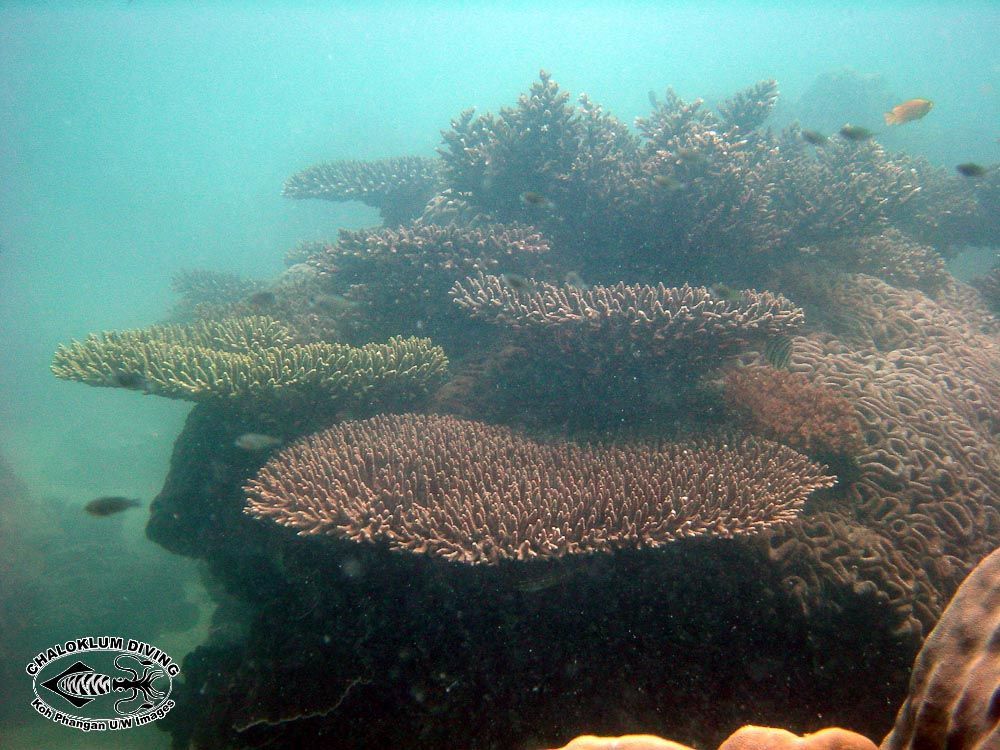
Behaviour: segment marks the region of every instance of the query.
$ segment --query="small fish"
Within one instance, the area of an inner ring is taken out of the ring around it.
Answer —
[[[670,175],[657,174],[653,176],[652,181],[658,187],[669,193],[676,192],[684,189],[687,186],[683,182]]]
[[[523,205],[549,210],[554,209],[554,205],[550,200],[540,193],[532,191],[526,191],[520,195],[520,200]]]
[[[145,377],[142,373],[134,372],[119,372],[114,375],[114,381],[118,387],[134,390],[147,390],[147,381]]]
[[[504,284],[513,290],[518,291],[523,291],[531,288],[531,282],[526,277],[513,273],[503,273],[500,277]]]
[[[767,362],[776,369],[787,369],[791,356],[793,348],[793,340],[790,336],[784,335],[780,335],[769,339],[766,343],[764,349],[764,355]]]
[[[243,450],[252,452],[264,450],[278,446],[283,442],[280,438],[264,434],[248,432],[240,435],[234,442],[234,446]]]
[[[895,106],[888,112],[884,113],[884,118],[886,125],[892,126],[901,125],[922,118],[930,111],[934,104],[930,100],[919,98],[915,98]]]
[[[571,270],[566,273],[564,277],[564,282],[569,286],[574,287],[582,291],[589,289],[589,285],[584,280],[580,274]]]
[[[99,517],[104,517],[119,513],[131,508],[137,507],[141,507],[142,503],[138,500],[117,496],[101,496],[89,502],[84,506],[84,510],[91,515]]]
[[[956,170],[962,175],[966,177],[982,177],[988,172],[987,168],[976,163],[969,162],[956,165]]]
[[[845,124],[839,131],[840,136],[845,139],[856,142],[867,140],[875,134],[872,131],[866,128],[849,124]]]
[[[809,129],[804,129],[800,134],[803,140],[812,145],[824,145],[828,140],[827,136],[824,135],[818,131]]]
[[[270,291],[260,291],[251,295],[247,300],[248,304],[254,307],[261,308],[268,308],[274,306],[277,300],[276,295]]]

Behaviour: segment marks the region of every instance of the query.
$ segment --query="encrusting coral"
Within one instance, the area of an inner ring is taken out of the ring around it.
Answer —
[[[830,387],[812,382],[804,374],[777,370],[767,365],[733,369],[727,375],[724,382],[725,398],[730,407],[739,417],[743,427],[752,433],[789,446],[810,456],[827,456],[831,454],[854,455],[863,445],[858,419],[851,402]]]
[[[391,226],[404,223],[418,216],[427,202],[440,186],[440,160],[418,157],[399,157],[372,161],[337,161],[315,165],[292,176],[285,183],[283,194],[287,197],[301,199],[313,198],[339,202],[357,200],[379,210],[385,224]]]
[[[290,327],[267,317],[259,316],[217,321],[200,321],[191,325],[168,325],[88,336],[84,341],[58,347],[51,368],[56,377],[104,387],[119,387],[172,398],[197,401],[223,399],[270,399],[306,394],[322,395],[330,399],[348,397],[361,398],[383,389],[422,392],[442,377],[448,364],[443,351],[426,339],[393,338],[384,344],[367,344],[361,347],[329,343],[298,344]]]
[[[393,548],[474,564],[658,546],[680,538],[709,535],[727,538],[756,532],[791,520],[811,491],[834,484],[820,466],[788,448],[750,439],[734,444],[649,444],[603,447],[536,443],[504,428],[442,416],[381,416],[360,422],[340,424],[281,451],[246,487],[249,514],[294,528],[305,534],[329,534],[357,541],[383,541]]]

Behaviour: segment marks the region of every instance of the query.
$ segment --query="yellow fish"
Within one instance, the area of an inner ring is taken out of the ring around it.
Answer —
[[[884,113],[884,118],[886,125],[899,125],[922,118],[930,111],[933,106],[933,102],[929,100],[920,98],[915,98],[895,106],[888,112]]]

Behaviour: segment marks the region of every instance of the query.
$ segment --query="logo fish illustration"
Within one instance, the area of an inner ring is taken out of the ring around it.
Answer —
[[[41,683],[43,687],[60,696],[76,708],[80,708],[101,697],[115,693],[128,691],[128,695],[115,701],[114,708],[119,715],[132,715],[153,707],[157,701],[166,695],[153,686],[154,680],[167,674],[163,669],[156,668],[152,661],[138,658],[128,653],[121,653],[114,660],[115,667],[124,672],[131,673],[131,678],[116,678],[97,672],[82,661],[78,661],[57,675]],[[144,668],[141,677],[138,670],[120,663],[123,658],[132,659]],[[131,711],[119,708],[124,704],[137,700],[141,696],[143,700],[140,706]]]

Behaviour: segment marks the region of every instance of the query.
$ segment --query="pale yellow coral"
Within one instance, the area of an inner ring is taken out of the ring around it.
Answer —
[[[292,329],[270,318],[257,316],[216,321],[201,321],[189,326],[171,325],[88,336],[84,341],[58,347],[51,368],[57,377],[105,387],[121,387],[172,398],[198,401],[223,398],[268,398],[297,393],[310,393],[332,398],[348,396],[361,397],[378,388],[385,386],[421,391],[442,375],[448,364],[442,348],[432,345],[429,339],[393,338],[384,344],[367,344],[361,347],[332,343],[295,344]]]

